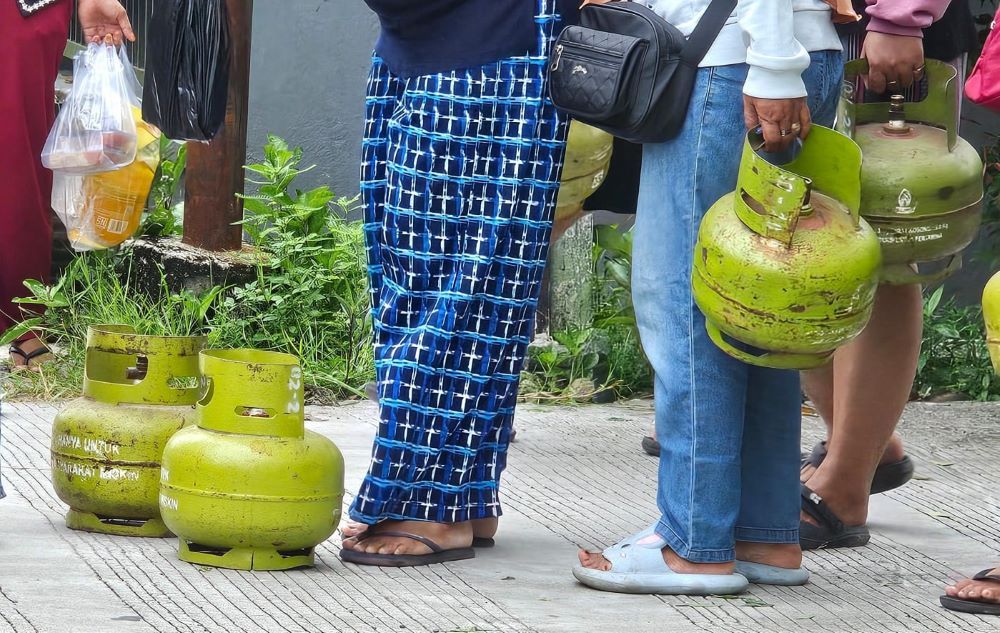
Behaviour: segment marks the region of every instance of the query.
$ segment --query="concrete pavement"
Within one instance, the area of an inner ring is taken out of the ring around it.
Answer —
[[[814,582],[803,588],[757,588],[737,599],[629,596],[593,592],[576,584],[569,572],[577,547],[602,547],[646,525],[655,517],[654,493],[656,461],[640,453],[638,443],[652,416],[649,402],[636,401],[614,405],[575,408],[521,407],[517,422],[519,437],[511,452],[504,495],[505,511],[496,549],[481,551],[475,560],[426,568],[387,570],[343,566],[338,559],[339,539],[321,545],[316,569],[256,574],[195,567],[176,560],[174,540],[119,539],[68,531],[61,521],[65,508],[53,494],[48,475],[49,428],[56,409],[47,405],[3,403],[2,473],[10,496],[0,504],[0,632],[103,633],[111,632],[492,631],[580,632],[795,631],[853,632],[1000,631],[1000,620],[959,615],[942,609],[936,604],[944,581],[1000,561],[1000,468],[1000,405],[915,405],[908,410],[902,429],[910,453],[918,462],[919,478],[898,491],[877,498],[872,513],[873,542],[867,548],[807,555]],[[369,402],[309,410],[310,427],[333,438],[348,461],[348,491],[353,492],[366,466],[376,411]],[[806,424],[808,440],[814,440],[820,427],[815,421]]]

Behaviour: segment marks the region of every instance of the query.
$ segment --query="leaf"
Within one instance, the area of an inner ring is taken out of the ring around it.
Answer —
[[[768,607],[772,607],[773,605],[753,596],[742,597],[742,599],[746,607],[747,606],[757,608]]]
[[[10,328],[0,336],[0,346],[4,346],[9,345],[23,336],[34,330],[43,323],[43,319],[39,317],[35,317],[24,321]]]
[[[936,311],[941,301],[943,295],[944,287],[941,286],[928,298],[925,309],[925,314],[929,315],[933,315]]]

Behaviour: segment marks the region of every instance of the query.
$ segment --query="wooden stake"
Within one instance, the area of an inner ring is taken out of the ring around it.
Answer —
[[[243,202],[236,196],[244,192],[244,167],[246,155],[253,0],[225,0],[228,9],[231,38],[231,63],[225,124],[210,144],[189,143],[183,242],[192,246],[214,252],[240,250],[242,246],[242,227],[236,223],[243,220]]]

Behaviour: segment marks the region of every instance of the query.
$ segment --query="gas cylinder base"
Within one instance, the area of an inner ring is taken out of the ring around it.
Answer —
[[[173,536],[160,518],[148,519],[123,519],[99,516],[92,513],[71,509],[66,514],[66,524],[69,529],[88,532],[120,536],[148,538],[165,538]]]
[[[289,551],[280,551],[276,549],[251,547],[230,549],[209,547],[179,539],[180,544],[178,556],[180,560],[193,564],[230,569],[249,571],[281,571],[304,567],[314,567],[315,552],[313,548]]]
[[[777,369],[800,370],[814,369],[828,364],[833,356],[833,351],[817,353],[776,352],[754,348],[722,332],[718,326],[710,321],[706,321],[706,328],[713,343],[728,355],[750,365]]]
[[[896,286],[918,284],[932,284],[946,280],[960,270],[963,264],[962,254],[956,254],[942,259],[929,262],[901,263],[885,263],[880,274],[880,282],[887,285]]]

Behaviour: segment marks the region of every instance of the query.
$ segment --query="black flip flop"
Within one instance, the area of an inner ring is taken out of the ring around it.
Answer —
[[[876,469],[871,485],[870,494],[880,494],[901,487],[912,479],[915,471],[915,464],[909,456],[904,456],[900,461],[879,465]],[[817,468],[825,459],[827,454],[826,441],[816,443],[811,453],[801,455],[803,467],[808,465]]]
[[[866,526],[848,526],[825,504],[820,496],[803,484],[801,488],[802,504],[802,510],[815,519],[818,525],[805,521],[800,521],[800,546],[805,551],[819,549],[852,548],[867,545],[870,540],[870,532]]]
[[[947,609],[959,612],[971,614],[1000,616],[1000,604],[983,602],[972,600],[957,598],[945,595],[940,597],[940,602],[943,607]],[[987,580],[1000,583],[1000,578],[1000,574],[993,574],[994,569],[986,569],[973,576],[972,580]],[[998,589],[1000,589],[1000,584],[998,584]]]
[[[29,353],[26,353],[17,342],[9,347],[8,352],[11,355],[18,356],[24,360],[24,366],[15,366],[15,368],[32,369],[31,361],[46,355],[52,354],[52,351],[45,345]]]
[[[641,445],[644,452],[650,456],[659,457],[661,452],[660,446],[655,437],[649,436],[644,436]]]
[[[421,543],[431,549],[431,553],[422,555],[375,554],[346,549],[342,549],[340,555],[342,561],[362,565],[388,567],[399,567],[422,566],[463,560],[475,558],[475,551],[472,547],[449,549],[444,549],[428,538],[406,532],[394,531],[382,531],[375,533],[366,532],[356,537],[359,542],[374,536],[386,536],[410,539]]]

